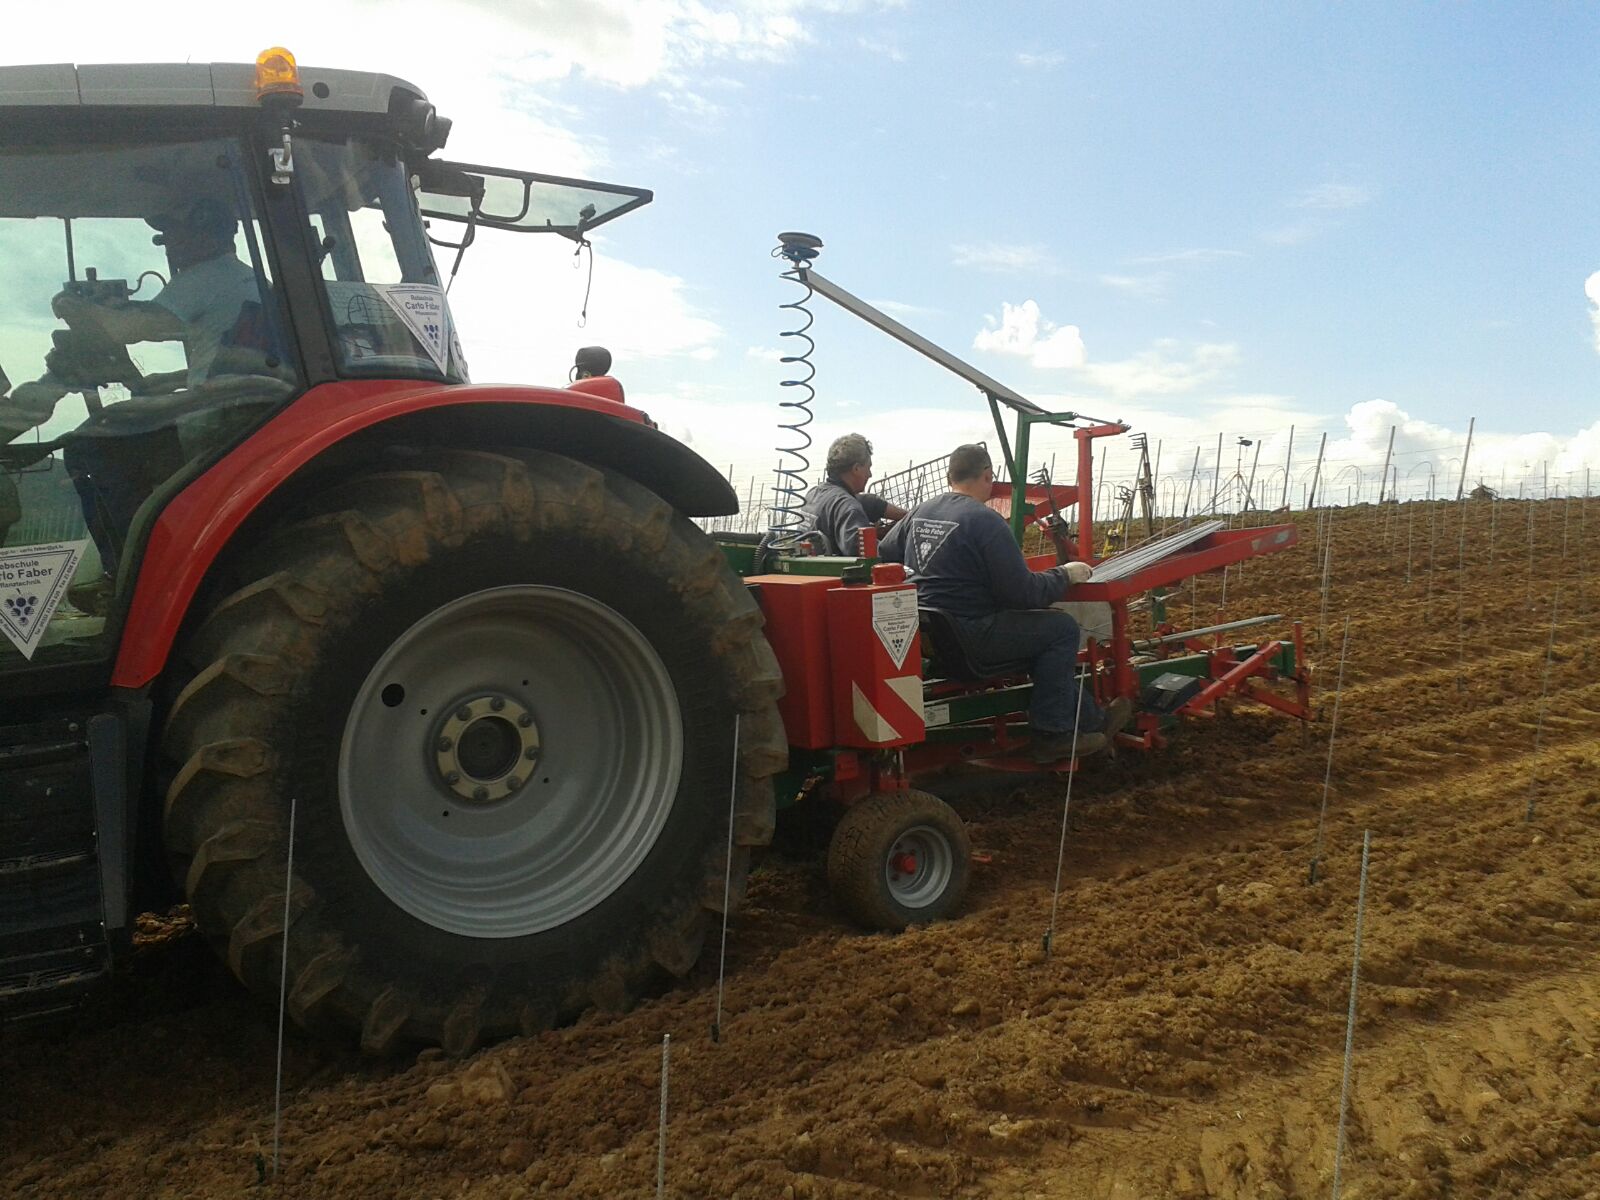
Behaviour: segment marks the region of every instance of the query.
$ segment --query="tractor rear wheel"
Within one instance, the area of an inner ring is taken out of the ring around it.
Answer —
[[[873,794],[849,807],[836,828],[828,851],[827,874],[832,892],[851,917],[867,928],[898,931],[912,924],[946,919],[960,910],[969,880],[971,846],[961,818],[947,803],[927,792],[911,790]]]
[[[484,1040],[541,1028],[593,1005],[615,1008],[695,964],[713,911],[722,908],[730,802],[734,803],[733,899],[742,895],[750,847],[768,843],[775,818],[771,778],[788,756],[776,702],[782,683],[753,602],[709,538],[652,493],[626,479],[547,452],[510,456],[449,451],[420,455],[345,483],[252,551],[247,584],[215,606],[184,647],[198,672],[172,704],[164,745],[177,770],[164,813],[168,852],[186,885],[198,924],[249,988],[276,998],[281,973],[291,805],[296,813],[288,933],[289,1010],[301,1024],[355,1027],[366,1050],[381,1053],[404,1041],[436,1041],[461,1054]]]

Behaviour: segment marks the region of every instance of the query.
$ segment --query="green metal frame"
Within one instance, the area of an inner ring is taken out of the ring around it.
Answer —
[[[1081,419],[1076,412],[1049,413],[1042,410],[1030,411],[1011,405],[1016,417],[1015,441],[1008,439],[1000,413],[1001,399],[991,393],[987,397],[1011,482],[1012,493],[1010,523],[1014,539],[1020,547],[1023,543],[1026,509],[1027,466],[1032,426],[1036,424],[1053,425],[1071,424]],[[1079,505],[1089,502],[1080,496]]]

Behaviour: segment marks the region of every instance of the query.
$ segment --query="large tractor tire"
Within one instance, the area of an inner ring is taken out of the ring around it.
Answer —
[[[165,808],[166,847],[187,889],[198,925],[249,988],[276,999],[283,948],[291,805],[295,814],[287,955],[289,1011],[303,1026],[353,1028],[371,1053],[420,1040],[463,1054],[482,1041],[543,1028],[591,1006],[617,1008],[694,965],[724,893],[731,798],[733,803],[732,899],[741,898],[751,848],[770,842],[775,816],[771,779],[788,755],[776,703],[782,681],[753,602],[709,538],[651,492],[624,478],[548,452],[501,455],[441,450],[350,480],[252,551],[247,584],[219,603],[183,647],[198,672],[173,702],[164,746],[177,771]]]

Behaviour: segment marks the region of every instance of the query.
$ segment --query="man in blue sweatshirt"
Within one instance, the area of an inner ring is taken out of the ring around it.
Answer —
[[[861,435],[852,433],[837,438],[829,447],[826,465],[827,481],[812,488],[807,497],[802,512],[807,528],[820,532],[828,555],[858,556],[862,554],[861,531],[884,519],[897,520],[906,515],[904,510],[864,491],[872,472],[872,443]]]
[[[1080,631],[1071,614],[1048,607],[1063,598],[1069,584],[1087,582],[1091,569],[1086,563],[1071,563],[1039,572],[1030,570],[1003,517],[986,503],[995,489],[992,463],[985,447],[965,444],[952,453],[946,478],[952,491],[917,506],[882,540],[880,558],[904,564],[922,605],[943,610],[953,617],[967,655],[982,672],[1000,674],[1025,665],[1033,680],[1030,714],[1033,759],[1046,764],[1073,754],[1075,725],[1078,756],[1102,750],[1131,717],[1131,700],[1119,698],[1104,709],[1075,680]]]

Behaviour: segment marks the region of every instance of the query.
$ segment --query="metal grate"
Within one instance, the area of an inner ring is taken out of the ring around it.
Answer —
[[[922,463],[909,465],[906,469],[874,479],[869,486],[870,492],[908,511],[917,504],[941,495],[948,490],[947,478],[950,455],[944,455]],[[995,462],[994,467],[997,485],[1006,482],[1008,478],[1004,462]],[[977,443],[987,449],[987,442]]]

